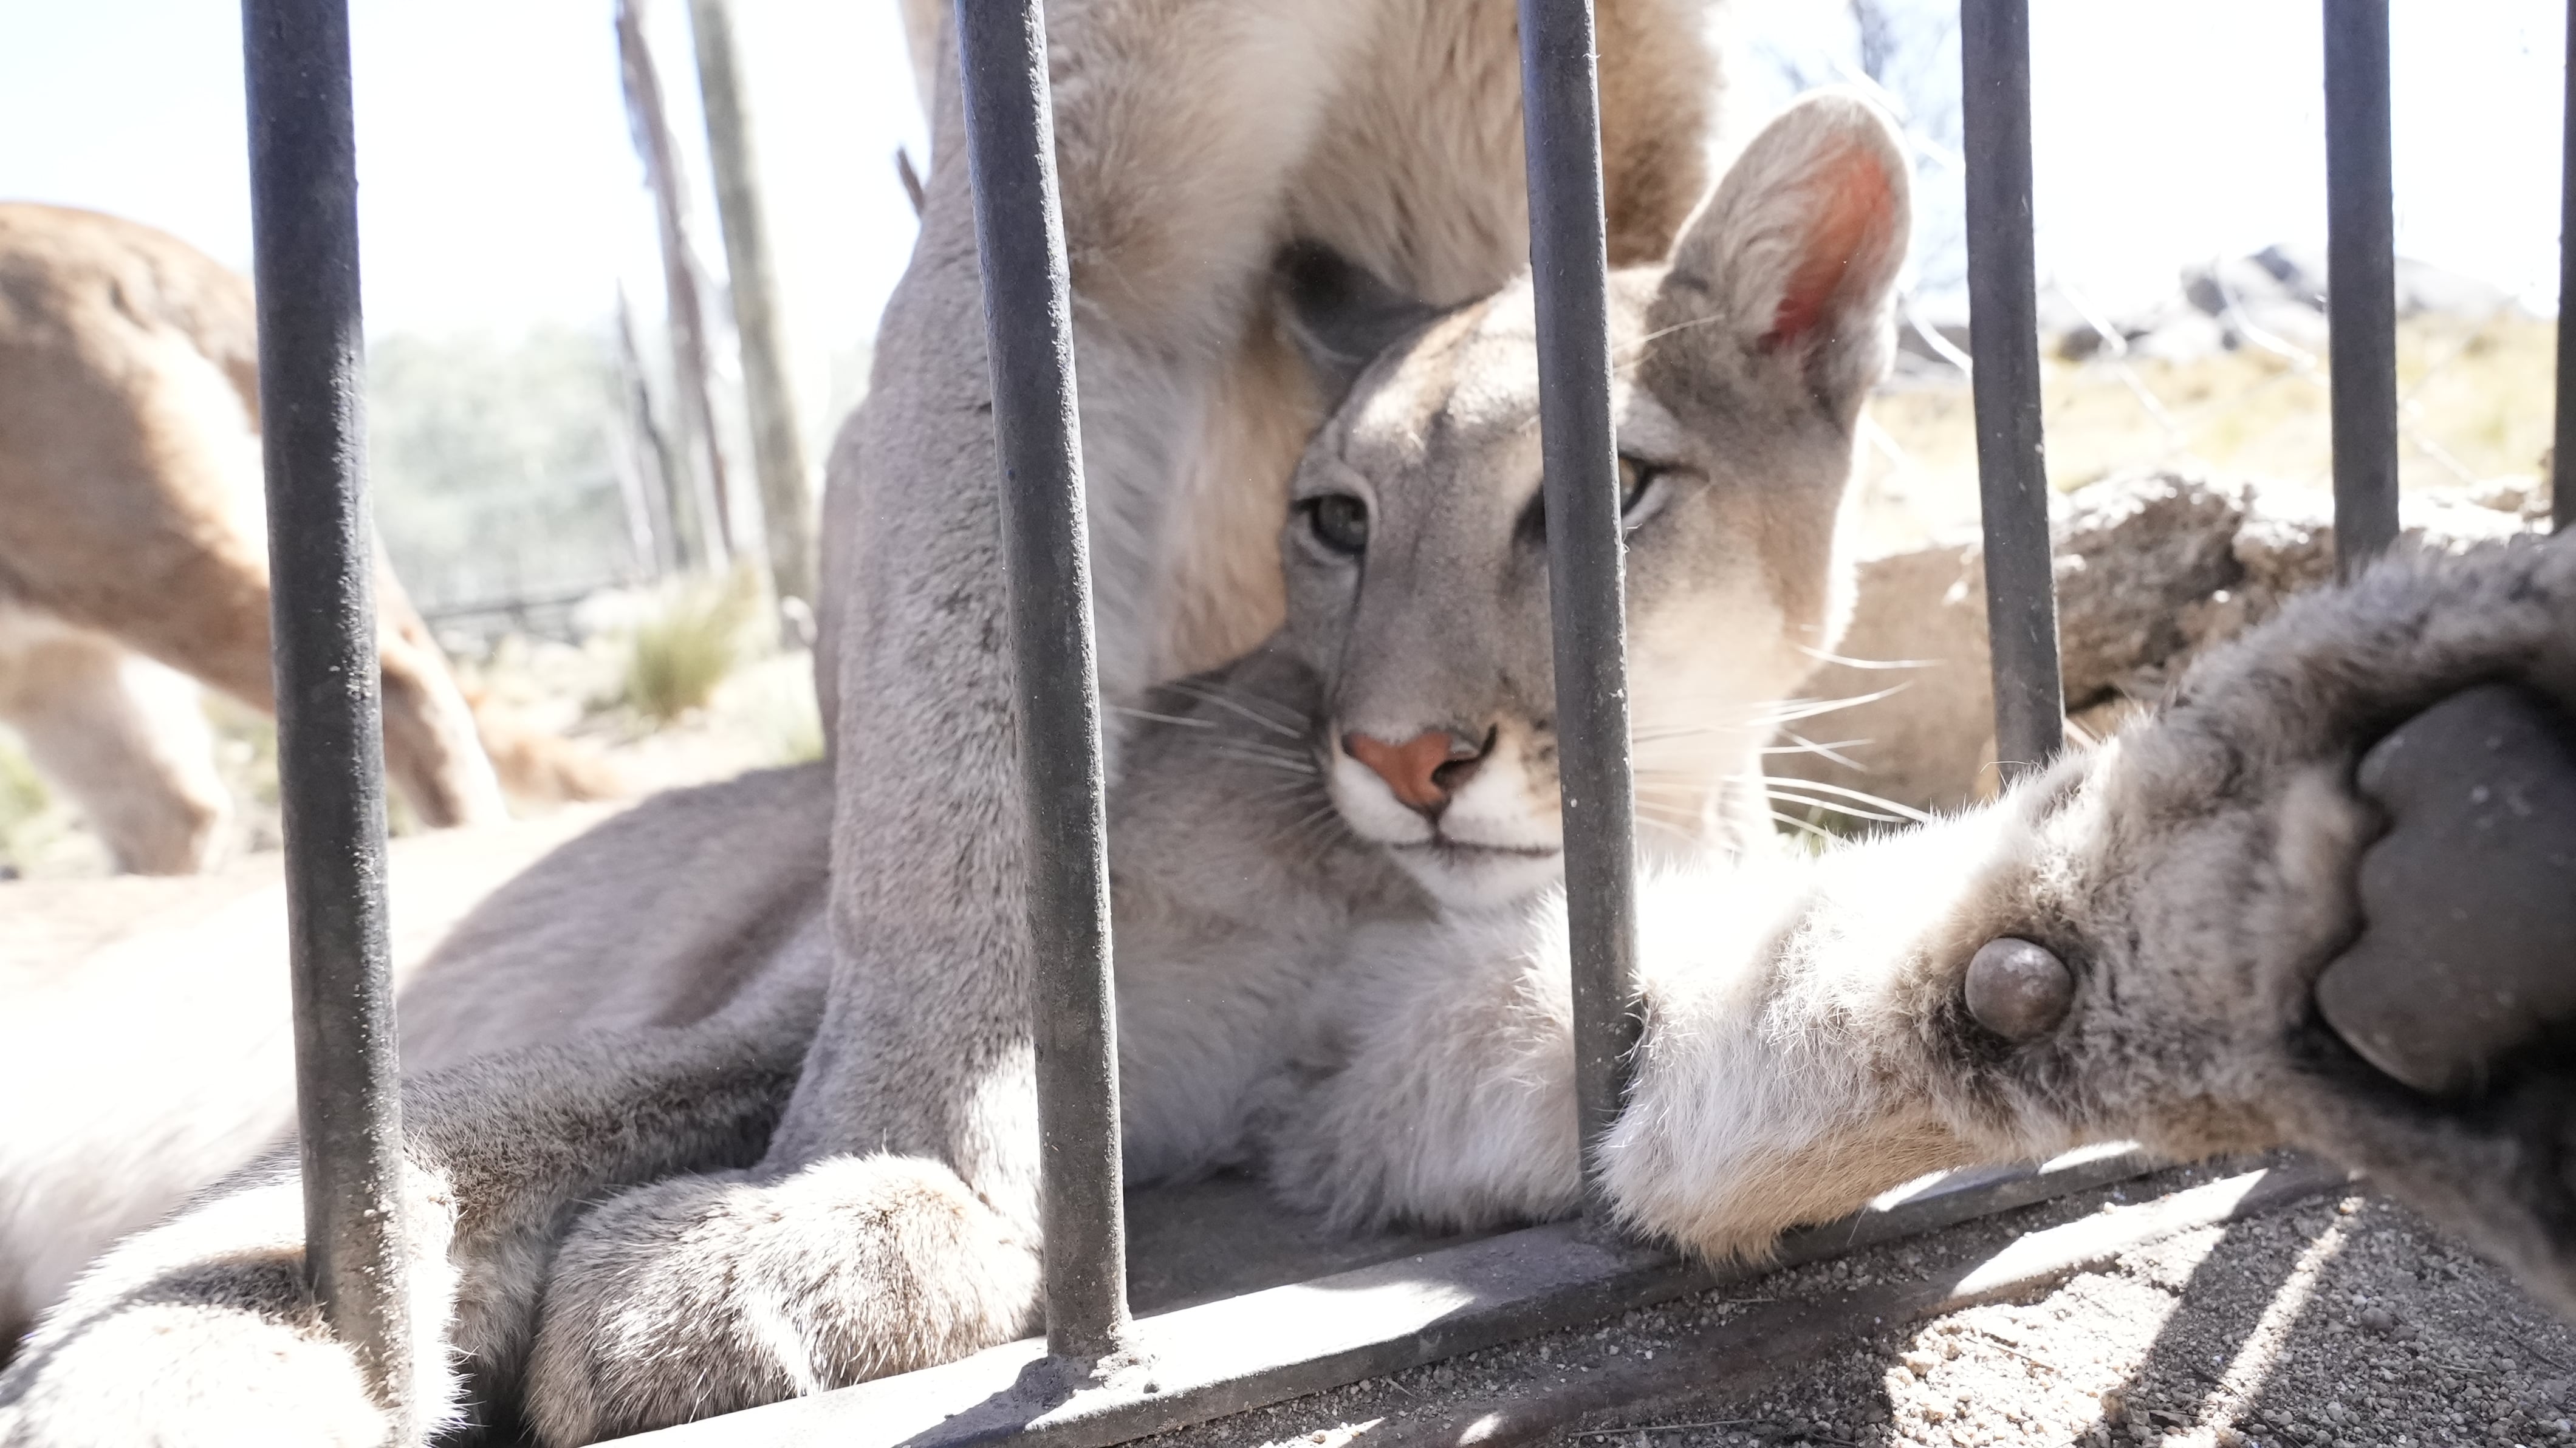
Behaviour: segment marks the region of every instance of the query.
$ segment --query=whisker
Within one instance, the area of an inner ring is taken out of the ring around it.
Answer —
[[[1771,802],[1806,806],[1812,811],[1824,811],[1847,818],[1898,824],[1909,822],[1900,816],[1872,811],[1856,806],[1838,803],[1780,791],[1765,791],[1765,798]]]
[[[1766,747],[1757,752],[1766,756],[1776,754],[1814,754],[1863,773],[1870,772],[1867,767],[1839,752],[1843,748],[1865,745],[1874,741],[1863,739],[1848,740],[1822,744],[1806,740],[1794,732],[1784,730],[1788,737],[1796,741],[1795,745]]]
[[[1111,711],[1127,716],[1166,724],[1199,729],[1213,729],[1219,727],[1214,721],[1171,715],[1125,705],[1110,705]]]
[[[1830,700],[1804,699],[1786,700],[1769,711],[1754,716],[1757,721],[1778,725],[1883,700],[1910,688],[1910,681],[1871,693]]]
[[[1892,812],[1904,819],[1917,823],[1933,823],[1934,817],[1930,814],[1868,792],[1843,786],[1800,779],[1787,779],[1767,775],[1759,777],[1766,788],[1787,787],[1802,790],[1814,790]]]
[[[1234,699],[1221,690],[1190,680],[1178,680],[1164,686],[1228,710],[1264,729],[1284,737],[1303,739],[1303,731],[1285,724]]]
[[[1312,761],[1293,756],[1256,753],[1219,746],[1211,751],[1221,757],[1265,768],[1307,775],[1314,775],[1320,773]]]
[[[1909,669],[1934,667],[1943,661],[1937,660],[1868,660],[1849,657],[1802,644],[1795,646],[1800,652],[1820,661],[1856,669],[1871,670]]]
[[[1776,823],[1789,826],[1826,843],[1839,843],[1839,837],[1814,824],[1775,809],[1767,812]]]

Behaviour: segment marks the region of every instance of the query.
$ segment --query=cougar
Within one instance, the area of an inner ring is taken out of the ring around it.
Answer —
[[[1298,1064],[1290,1049],[1339,975],[1353,928],[1515,905],[1556,879],[1557,813],[1531,299],[1525,283],[1436,318],[1331,252],[1290,250],[1277,283],[1322,392],[1356,388],[1300,465],[1280,542],[1290,622],[1244,657],[1145,694],[1113,797],[1113,874],[1128,1167],[1140,1181],[1259,1161]],[[1669,806],[1657,856],[1768,848],[1758,754],[1773,711],[1839,629],[1833,541],[1859,404],[1889,354],[1887,310],[1907,224],[1904,169],[1884,124],[1860,102],[1836,95],[1803,103],[1761,135],[1663,267],[1618,272],[1619,417],[1640,697],[1640,762]],[[450,941],[403,1000],[407,1061],[435,1081],[443,1064],[479,1081],[514,1046],[557,1064],[510,1068],[534,1112],[594,1084],[526,1085],[571,1063],[570,1028],[680,1031],[689,1061],[793,1060],[816,1023],[767,1003],[811,996],[825,960],[819,877],[780,860],[824,848],[813,770],[645,806],[509,888]],[[573,1234],[556,1277],[528,1401],[553,1438],[570,1441],[778,1395],[796,1385],[764,1371],[686,1401],[635,1386],[584,1310],[633,1317],[609,1295],[648,1284],[627,1262],[669,1222],[742,1198],[740,1251],[793,1271],[810,1211],[752,1205],[738,1176],[674,1176],[608,1201]],[[941,1253],[883,1266],[912,1276],[923,1313],[857,1326],[849,1361],[813,1364],[823,1382],[932,1362],[1020,1332],[1033,1318],[1036,1246],[916,1159],[874,1155],[769,1178],[766,1188],[829,1214],[883,1201],[905,1222],[957,1219],[967,1231]],[[649,1164],[594,1170],[576,1195],[685,1167],[750,1164],[655,1146]],[[732,862],[715,897],[686,876],[717,854]],[[774,1037],[754,1044],[715,1025],[747,1010]],[[629,1111],[622,1087],[597,1099]]]
[[[38,767],[78,801],[122,869],[187,874],[209,864],[230,810],[193,680],[266,711],[273,709],[266,544],[261,506],[254,313],[249,283],[171,235],[96,212],[0,203],[0,718],[21,732]],[[434,827],[506,818],[498,758],[514,792],[550,799],[594,797],[615,788],[603,764],[469,707],[434,640],[381,557],[375,574],[387,770],[422,821]]]
[[[1904,220],[1901,159],[1880,121],[1841,97],[1803,104],[1757,139],[1661,271],[1619,278],[1620,422],[1639,651],[1697,638],[1702,654],[1637,674],[1646,769],[1677,759],[1693,828],[1658,851],[1643,904],[1643,1033],[1632,1091],[1601,1163],[1613,1203],[1638,1229],[1711,1255],[1757,1251],[1782,1225],[1837,1215],[1926,1170],[2132,1137],[2179,1156],[2292,1141],[2368,1163],[2437,1208],[2499,1165],[2513,1184],[2469,1224],[2566,1302],[2565,1188],[2542,1172],[2557,1120],[2540,1110],[2470,1118],[2371,1084],[2306,1006],[2315,976],[2357,929],[2356,879],[2379,822],[2352,784],[2352,760],[2397,719],[2475,683],[2507,677],[2576,705],[2576,552],[2544,546],[2379,569],[2353,590],[2312,599],[2199,667],[2162,712],[1966,816],[1806,858],[1771,852],[1739,794],[1762,705],[1796,680],[1796,639],[1832,637],[1831,525],[1860,394],[1886,357],[1886,298]],[[1113,809],[1123,1104],[1131,1169],[1142,1179],[1243,1159],[1339,1221],[1474,1225],[1560,1214],[1578,1193],[1560,903],[1529,858],[1553,850],[1527,290],[1517,286],[1414,332],[1365,374],[1298,468],[1281,549],[1291,621],[1243,659],[1140,698]],[[657,960],[644,920],[670,843],[748,799],[752,814],[715,849],[789,857],[821,832],[778,805],[816,782],[812,773],[747,781],[633,813],[513,886],[461,940],[544,939],[543,918],[613,922],[579,968],[528,974],[534,956],[458,961],[413,1024],[459,1053],[523,1042],[420,1077],[407,1092],[419,1429],[453,1421],[463,1402],[519,1403],[545,1442],[586,1441],[937,1361],[1034,1325],[1040,1242],[929,1159],[897,1148],[769,1167],[800,1074],[837,1049],[826,999],[835,966],[823,890],[709,911],[686,952]],[[310,1441],[372,1441],[390,1428],[299,1285],[300,1192],[280,1155],[104,1257],[0,1380],[0,1439],[61,1444],[291,1422]],[[1996,941],[2019,941],[2031,968],[1999,1005],[1976,964]],[[1746,542],[1759,521],[1816,542],[1812,556]],[[624,1029],[543,1038],[567,1016]]]

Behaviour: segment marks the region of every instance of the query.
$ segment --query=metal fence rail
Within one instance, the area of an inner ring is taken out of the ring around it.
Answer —
[[[2063,746],[2063,708],[2042,426],[2032,176],[2027,0],[1962,0],[1961,33],[1973,399],[1981,489],[1985,573],[1999,768],[2006,782],[2050,762]]]
[[[2335,532],[2338,572],[2346,577],[2389,548],[2398,531],[2398,407],[2388,0],[2323,0],[2325,113],[2327,158],[2330,385]]]
[[[1624,622],[1624,531],[1611,407],[1605,219],[1591,0],[1520,0],[1520,19],[1549,577],[1580,1137],[1589,1209],[1602,1215],[1596,1147],[1619,1117],[1628,1059],[1642,1024],[1631,1003],[1635,963],[1634,806]]]
[[[364,383],[347,0],[245,0],[242,9],[251,175],[262,440],[267,494],[278,747],[308,1274],[323,1308],[401,1422],[411,1400],[398,1186],[402,1160],[384,880],[385,805],[370,519],[364,474]]]
[[[389,1402],[408,1403],[398,1211],[399,1130],[383,897],[383,798],[362,432],[359,308],[346,0],[244,0],[264,413],[309,1272],[336,1328],[359,1350]],[[1051,1353],[1092,1360],[1128,1344],[1102,762],[1069,291],[1040,0],[955,0],[990,354],[1031,874],[1030,905]],[[1625,1060],[1634,1043],[1633,801],[1628,742],[1622,547],[1608,347],[1602,180],[1591,0],[1520,0],[1551,583],[1583,1143],[1587,1154],[1619,1112]],[[2014,773],[2046,763],[2063,742],[2037,355],[2027,0],[1961,0],[1974,378],[2000,754]],[[1498,1274],[1517,1286],[1473,1309],[1407,1307],[1431,1316],[1375,1336],[1337,1326],[1292,1361],[1198,1362],[1198,1376],[1068,1416],[1060,1400],[989,1400],[915,1442],[984,1440],[1016,1424],[1088,1422],[1057,1437],[1085,1441],[1228,1411],[1705,1284],[1707,1274],[1641,1249],[1537,1230],[1411,1260],[1422,1276]],[[2386,0],[2326,0],[2338,536],[2354,563],[2385,546],[2395,532],[2394,321]],[[1928,1224],[2092,1182],[2113,1166],[1956,1183]],[[2562,329],[2558,426],[2563,450],[2576,423],[2576,347]],[[2576,107],[2570,107],[2567,213],[2576,242]],[[802,1412],[866,1414],[891,1389]]]
[[[1127,1321],[1103,768],[1067,259],[1056,174],[1043,12],[1039,0],[955,0],[977,230],[982,264],[1025,801],[1043,1183],[1048,1337],[1058,1354],[1093,1359],[1115,1350]]]

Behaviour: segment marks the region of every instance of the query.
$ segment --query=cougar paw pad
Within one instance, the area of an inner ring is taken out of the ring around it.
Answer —
[[[2028,940],[2001,936],[1981,947],[1970,960],[1964,984],[1965,1003],[1971,1015],[1988,1029],[2010,1041],[2025,1042],[2052,1032],[2064,1019],[2073,1002],[2075,984],[2071,971],[2057,955]]]
[[[2401,725],[2366,755],[2355,782],[2392,820],[2388,833],[2365,855],[2359,878],[2363,933],[2318,979],[2314,995],[2321,1016],[2352,1049],[2383,1073],[2429,1096],[2454,1097],[2479,1092],[2507,1060],[2576,1022],[2576,722],[2536,693],[2511,685],[2485,685],[2459,693]]]

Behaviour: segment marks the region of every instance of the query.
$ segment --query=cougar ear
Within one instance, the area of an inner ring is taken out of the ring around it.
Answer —
[[[1910,234],[1909,169],[1894,129],[1877,106],[1851,90],[1827,89],[1804,96],[1781,113],[1751,143],[1685,230],[1650,314],[1651,329],[1688,349],[1714,344],[1737,350],[1744,372],[1782,369],[1831,414],[1848,424],[1862,397],[1884,374],[1893,354],[1892,297]]]
[[[1296,241],[1283,248],[1273,263],[1272,286],[1286,330],[1311,370],[1327,408],[1336,407],[1370,362],[1389,346],[1426,324],[1438,310],[1404,294],[1330,247],[1310,241]]]

